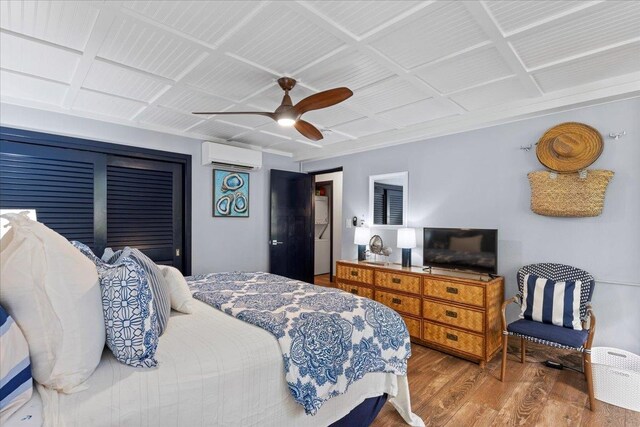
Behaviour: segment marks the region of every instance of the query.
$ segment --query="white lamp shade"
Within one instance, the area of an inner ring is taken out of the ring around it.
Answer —
[[[354,244],[361,245],[366,245],[369,243],[370,237],[370,232],[369,228],[365,227],[356,227],[355,230],[354,240]]]
[[[399,228],[397,235],[397,248],[410,249],[416,247],[416,239],[415,230],[412,228]]]
[[[23,212],[28,212],[28,216],[32,221],[37,221],[36,209],[0,209],[0,215],[9,213],[13,213],[17,214]],[[5,218],[0,218],[0,238],[4,236],[4,234],[10,229],[4,226],[8,224],[8,220],[4,219]]]

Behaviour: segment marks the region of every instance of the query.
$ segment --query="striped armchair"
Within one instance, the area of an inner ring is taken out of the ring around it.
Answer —
[[[501,381],[505,379],[508,337],[513,336],[520,337],[521,347],[521,363],[525,363],[526,349],[526,340],[558,348],[575,350],[581,352],[583,356],[583,369],[587,383],[590,407],[593,412],[595,408],[595,400],[593,392],[591,361],[590,353],[595,331],[596,320],[590,304],[595,284],[594,278],[586,271],[562,264],[546,263],[526,265],[518,271],[517,275],[519,294],[503,302],[502,311],[503,348],[502,360]],[[511,303],[532,305],[532,296],[528,294],[528,302],[523,298],[527,293],[525,278],[528,274],[555,282],[581,281],[582,285],[580,291],[579,304],[580,322],[583,329],[574,329],[567,325],[561,326],[526,318],[522,318],[507,325],[506,318],[506,307]]]

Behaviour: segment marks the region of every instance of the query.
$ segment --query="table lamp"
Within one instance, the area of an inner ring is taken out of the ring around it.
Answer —
[[[368,244],[370,237],[370,232],[369,228],[365,227],[357,227],[355,230],[354,240],[354,244],[358,245],[358,261],[362,261],[366,260],[366,245]]]
[[[397,235],[397,247],[402,249],[402,267],[411,267],[411,249],[416,247],[416,239],[415,230],[412,228],[399,228]]]

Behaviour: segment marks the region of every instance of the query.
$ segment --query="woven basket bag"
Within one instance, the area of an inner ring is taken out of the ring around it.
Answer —
[[[587,170],[586,177],[581,178],[579,173],[557,174],[547,171],[535,171],[528,174],[531,190],[531,210],[535,213],[546,216],[563,217],[586,217],[599,216],[603,209],[605,192],[609,182],[614,175],[614,171],[604,170]]]

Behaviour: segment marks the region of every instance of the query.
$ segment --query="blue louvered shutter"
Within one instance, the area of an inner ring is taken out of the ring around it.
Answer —
[[[99,227],[95,227],[95,212],[104,208],[94,196],[96,192],[96,170],[104,167],[105,155],[55,147],[24,144],[2,140],[0,154],[0,207],[4,209],[36,209],[38,220],[70,240],[77,240],[83,242],[93,250],[100,250],[105,241],[100,235]]]
[[[182,270],[182,170],[179,164],[113,156],[109,156],[106,172],[107,178],[107,246],[116,250],[128,246],[136,247],[158,264],[172,265]]]
[[[402,225],[403,217],[403,192],[402,188],[398,189],[386,189],[387,213],[387,224],[392,225]]]

